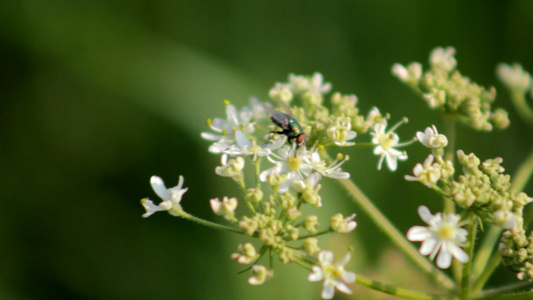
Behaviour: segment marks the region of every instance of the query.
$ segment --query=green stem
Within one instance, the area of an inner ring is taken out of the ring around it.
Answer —
[[[529,124],[533,123],[533,111],[527,103],[526,101],[525,92],[520,90],[513,90],[515,91],[511,91],[511,98],[515,107],[517,111],[524,121],[528,122]]]
[[[477,277],[473,277],[474,285],[472,289],[472,293],[476,293],[480,291],[484,284],[486,280],[480,280],[482,276],[490,276],[492,273],[485,274],[485,270],[487,267],[493,253],[494,246],[498,240],[501,232],[501,228],[497,226],[491,226],[487,233],[481,246],[476,254],[476,259],[474,260],[471,273]],[[482,284],[481,286],[478,284]]]
[[[454,163],[455,146],[456,134],[456,119],[453,115],[449,114],[444,114],[444,121],[445,135],[448,140],[448,144],[445,149],[444,158],[445,161],[450,161]],[[443,197],[443,212],[448,213],[454,213],[455,209],[454,202],[447,197]],[[453,268],[453,275],[457,283],[461,278],[461,271],[462,265],[457,261],[455,259],[452,263]]]
[[[491,295],[493,294],[469,298],[472,300],[524,300],[529,300],[533,299],[533,291],[529,291],[527,292],[523,292],[511,294],[497,296]]]
[[[358,274],[356,278],[356,283],[361,285],[381,292],[399,297],[406,299],[421,300],[451,299],[453,299],[453,296],[438,295],[423,293],[405,289],[400,288],[370,279],[362,276]]]
[[[244,232],[239,229],[223,225],[205,220],[194,216],[185,212],[185,211],[181,210],[180,212],[177,212],[180,216],[186,219],[197,223],[201,225],[215,229],[228,231],[231,232],[243,235],[247,235]]]
[[[357,203],[363,208],[370,217],[385,234],[418,266],[425,272],[434,278],[435,282],[439,284],[448,291],[452,291],[454,289],[455,285],[451,279],[439,269],[435,268],[429,261],[419,254],[416,248],[405,239],[404,235],[399,232],[390,222],[372,203],[359,189],[354,183],[346,179],[344,180],[338,180],[341,184],[349,193],[355,201]]]
[[[323,231],[312,234],[304,235],[299,236],[297,240],[303,240],[307,238],[314,237],[315,237],[326,234],[333,232],[329,227],[328,229],[324,230]]]
[[[467,254],[470,259],[463,266],[462,271],[461,294],[460,299],[465,300],[469,300],[470,284],[470,272],[472,264],[473,251],[477,232],[477,218],[471,213],[470,218],[468,237],[468,245],[466,249],[465,249]]]
[[[483,291],[479,297],[482,299],[514,299],[511,297],[524,297],[515,299],[533,299],[533,291],[524,292],[520,292],[513,294],[504,294],[502,293],[510,292],[514,290],[521,289],[527,287],[531,289],[532,282],[527,281],[524,281],[498,288]],[[473,299],[478,299],[477,297]],[[525,296],[530,296],[528,297]]]
[[[448,145],[445,150],[444,156],[444,160],[451,161],[453,165],[454,159],[455,148],[456,130],[456,122],[454,116],[446,114],[444,119],[445,133],[448,140]],[[444,198],[443,203],[444,208],[444,212],[450,213],[455,211],[454,203],[448,199]]]
[[[520,166],[519,168],[512,178],[511,188],[514,192],[518,192],[522,191],[527,183],[531,177],[533,173],[533,148],[527,158]]]

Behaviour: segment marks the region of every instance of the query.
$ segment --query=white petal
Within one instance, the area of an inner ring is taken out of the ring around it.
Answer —
[[[441,249],[441,250],[437,258],[437,262],[436,263],[439,268],[443,269],[447,269],[450,265],[452,256],[450,252],[449,252],[445,249]]]
[[[236,109],[234,105],[229,104],[229,105],[226,106],[226,113],[228,122],[231,122],[230,126],[233,127],[239,124],[239,122]]]
[[[174,188],[180,189],[182,188],[184,181],[184,179],[182,175],[180,175],[179,178],[178,185]]]
[[[324,278],[323,276],[322,269],[318,266],[314,265],[316,266],[312,266],[312,273],[308,275],[308,280],[312,282],[314,282],[322,280]]]
[[[331,264],[333,260],[333,252],[329,251],[321,251],[318,256],[318,259],[321,264],[328,263],[330,263]]]
[[[341,278],[342,278],[343,281],[347,283],[351,283],[355,282],[356,278],[356,274],[353,272],[349,271],[345,271]]]
[[[162,211],[166,209],[154,204],[151,200],[147,199],[143,199],[143,201],[141,202],[146,211],[147,212],[143,214],[142,217],[146,218],[158,211]]]
[[[434,249],[437,243],[437,240],[432,238],[428,239],[426,239],[422,244],[419,251],[421,255],[425,255],[423,256],[430,254]]]
[[[430,212],[430,210],[425,206],[419,206],[418,209],[418,213],[422,220],[428,224],[430,224],[432,220],[434,217]]]
[[[218,132],[221,132],[225,129],[227,121],[219,118],[216,118],[212,120],[210,128]]]
[[[161,199],[166,200],[170,199],[171,197],[170,192],[166,187],[163,181],[160,177],[156,176],[152,176],[150,180],[151,186],[154,191]]]
[[[251,142],[242,131],[238,130],[235,131],[235,136],[237,143],[241,148],[245,146],[249,147],[253,144]]]
[[[422,226],[413,226],[408,230],[407,235],[407,239],[410,241],[422,241],[426,240],[429,236],[427,228]]]
[[[322,291],[321,296],[324,299],[332,299],[334,295],[334,286],[330,285],[327,285],[325,283]]]
[[[352,292],[350,288],[344,283],[343,282],[339,282],[336,286],[337,289],[342,292],[346,294],[351,294]]]
[[[358,134],[354,131],[349,131],[346,137],[346,140],[349,140],[355,138],[357,135]]]
[[[397,157],[392,155],[389,153],[387,153],[386,156],[386,160],[388,168],[392,171],[395,171],[397,168]]]
[[[344,266],[350,261],[351,257],[351,253],[349,252],[343,257],[344,258],[335,265],[340,266]]]
[[[452,253],[453,257],[454,257],[459,261],[462,263],[464,263],[468,262],[469,258],[469,257],[465,251],[460,247],[455,244],[451,244],[449,247]]]
[[[223,137],[220,135],[207,132],[202,132],[201,135],[201,137],[207,140],[217,141],[221,139]]]

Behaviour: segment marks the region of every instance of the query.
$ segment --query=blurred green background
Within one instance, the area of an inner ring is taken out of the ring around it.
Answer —
[[[243,268],[228,258],[242,238],[211,230],[162,213],[143,220],[140,199],[147,196],[157,200],[148,182],[151,175],[158,174],[171,186],[182,174],[189,189],[182,203],[187,212],[215,221],[207,200],[237,193],[231,180],[217,177],[213,171],[220,158],[207,153],[208,142],[200,138],[207,118],[224,117],[224,98],[241,107],[254,95],[266,101],[269,88],[277,81],[286,81],[288,73],[309,74],[319,70],[333,86],[333,90],[357,95],[363,113],[375,106],[392,114],[392,123],[406,115],[411,121],[398,130],[404,140],[431,124],[441,125],[440,115],[427,110],[425,104],[389,74],[392,64],[421,61],[426,67],[428,54],[435,46],[455,46],[460,71],[482,85],[495,85],[499,93],[496,105],[508,109],[513,124],[508,130],[482,134],[460,126],[457,146],[484,159],[501,155],[508,173],[512,174],[533,146],[532,132],[519,120],[493,70],[498,62],[519,62],[532,73],[533,67],[533,1],[181,1],[159,0],[78,1],[16,1],[0,0],[0,141],[0,257],[0,299],[274,299],[318,299],[321,284],[307,282],[307,271],[292,265],[276,269],[276,276],[261,287],[251,287],[246,282],[249,275],[232,275]],[[377,160],[368,149],[348,149],[351,159],[345,166],[358,184],[404,233],[412,225],[421,223],[415,210],[423,202],[434,210],[441,208],[437,197],[417,183],[406,183],[402,177],[428,154],[420,146],[408,148],[410,157],[395,173],[376,170]],[[359,208],[348,200],[337,184],[326,182],[322,191],[328,211],[322,216],[324,224],[333,211],[357,212],[358,228],[350,238],[357,251],[352,266],[356,272],[406,287],[419,287],[421,281],[405,275],[413,272],[402,256],[391,253],[389,243]],[[515,277],[501,268],[490,284],[494,287]],[[365,299],[366,288],[354,286],[354,299]],[[337,241],[324,239],[324,244],[333,247]],[[530,183],[525,190],[532,196],[533,187]],[[378,270],[397,277],[387,279]]]

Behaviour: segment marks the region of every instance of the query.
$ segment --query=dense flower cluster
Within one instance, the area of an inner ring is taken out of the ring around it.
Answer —
[[[400,64],[395,64],[392,69],[392,73],[402,81],[408,85],[425,100],[431,109],[438,109],[457,118],[464,123],[478,130],[490,131],[493,127],[504,128],[510,124],[506,111],[500,108],[493,110],[491,104],[495,101],[496,91],[494,87],[486,88],[476,84],[456,70],[457,62],[454,56],[455,48],[449,47],[447,48],[437,48],[430,54],[430,69],[424,72],[421,64],[416,62],[410,64],[406,67]]]
[[[383,115],[376,106],[364,115],[359,111],[357,97],[336,92],[326,98],[332,87],[318,72],[310,76],[289,74],[288,81],[276,83],[269,91],[270,102],[263,102],[256,98],[251,99],[249,105],[238,108],[225,99],[225,117],[207,120],[210,131],[201,133],[204,139],[211,141],[208,151],[220,156],[220,165],[214,168],[215,173],[236,183],[242,193],[240,197],[223,196],[210,199],[208,203],[213,213],[220,218],[221,223],[208,221],[189,214],[182,208],[181,201],[187,190],[182,175],[176,187],[167,188],[161,178],[152,175],[150,182],[155,193],[161,200],[158,205],[148,198],[141,199],[145,218],[161,210],[209,227],[240,234],[250,241],[238,244],[231,258],[251,272],[248,284],[261,285],[274,276],[274,257],[284,264],[294,263],[309,270],[308,281],[323,281],[322,299],[332,299],[336,290],[351,295],[350,284],[355,282],[383,292],[411,298],[442,297],[423,293],[415,293],[370,280],[345,269],[353,254],[353,248],[337,263],[333,263],[333,252],[322,248],[318,240],[321,235],[350,233],[357,228],[356,214],[335,213],[325,223],[315,212],[332,201],[322,193],[322,180],[337,180],[396,244],[447,291],[460,291],[460,299],[469,299],[469,289],[479,292],[469,280],[477,277],[478,282],[488,276],[470,273],[472,269],[493,271],[474,260],[477,229],[489,224],[503,232],[497,249],[505,266],[516,273],[519,279],[533,279],[533,232],[528,235],[523,215],[524,207],[533,200],[515,187],[511,189],[511,177],[504,173],[501,157],[482,161],[473,153],[456,152],[458,165],[454,165],[452,150],[455,137],[442,135],[434,124],[416,133],[416,138],[401,142],[396,130],[407,118],[391,125],[388,114]],[[342,169],[350,157],[344,153],[336,153],[333,159],[327,151],[370,145],[378,159],[377,170],[381,169],[384,162],[390,171],[398,170],[398,162],[408,159],[406,151],[399,149],[417,141],[431,152],[424,161],[415,165],[411,175],[404,175],[407,181],[418,182],[436,192],[445,202],[445,211],[432,214],[427,206],[418,206],[418,214],[427,226],[414,225],[405,236],[396,229],[349,179],[351,175]],[[430,56],[430,68],[424,72],[420,63],[413,63],[405,67],[399,64],[393,66],[392,73],[422,97],[432,109],[440,110],[449,116],[445,122],[460,121],[478,130],[490,131],[493,127],[504,128],[509,125],[506,111],[492,108],[496,89],[481,87],[459,73],[454,48],[435,48]],[[522,117],[533,122],[533,109],[524,100],[533,83],[529,74],[516,64],[512,66],[501,64],[498,68],[498,76],[509,89]],[[451,267],[453,258],[464,265],[460,287],[440,270]],[[495,234],[479,253],[487,260],[498,239]],[[407,241],[421,242],[418,253]],[[446,133],[453,132],[453,126],[447,126]],[[437,264],[429,264],[424,256]]]

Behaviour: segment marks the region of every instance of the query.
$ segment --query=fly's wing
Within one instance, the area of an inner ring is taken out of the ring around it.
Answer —
[[[273,111],[270,117],[272,122],[274,123],[278,126],[284,131],[292,131],[289,114],[288,116],[287,114],[277,111]]]

